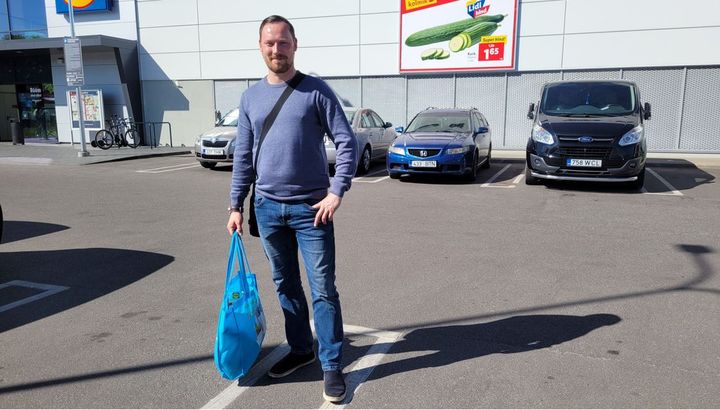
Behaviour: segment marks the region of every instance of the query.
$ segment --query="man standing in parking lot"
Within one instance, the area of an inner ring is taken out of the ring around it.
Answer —
[[[301,282],[298,257],[298,248],[302,254],[311,291],[315,328],[318,341],[318,355],[324,375],[323,397],[332,403],[344,400],[346,389],[341,367],[343,328],[339,297],[335,284],[335,248],[333,218],[341,203],[343,195],[350,187],[357,161],[356,140],[336,96],[323,80],[298,73],[293,65],[297,42],[292,24],[282,16],[270,16],[261,22],[259,47],[268,71],[267,76],[244,92],[239,107],[238,129],[235,146],[230,201],[230,215],[227,226],[228,232],[243,231],[243,202],[256,178],[255,210],[261,241],[271,266],[273,279],[285,319],[285,332],[291,351],[270,369],[268,375],[273,378],[281,378],[316,360],[307,304]],[[264,121],[296,74],[301,76],[267,132],[259,153],[257,148]],[[325,133],[335,142],[337,153],[334,179],[329,179],[323,143]]]

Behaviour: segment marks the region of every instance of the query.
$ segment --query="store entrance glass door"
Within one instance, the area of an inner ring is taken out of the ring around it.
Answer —
[[[47,142],[58,143],[58,138],[55,105],[54,88],[53,84],[42,83],[40,84],[16,84],[16,91],[19,114],[24,136],[26,141],[35,142]]]

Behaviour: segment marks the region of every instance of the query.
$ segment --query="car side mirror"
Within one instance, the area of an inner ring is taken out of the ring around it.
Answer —
[[[531,103],[528,110],[527,117],[529,119],[534,119],[535,104],[533,103]]]
[[[395,131],[400,134],[404,132],[404,128],[403,126],[399,126],[395,128]]]
[[[392,123],[388,122],[384,122],[386,123],[383,126],[383,128],[388,128],[392,127]]]
[[[651,106],[650,104],[646,102],[644,105],[643,113],[643,117],[645,120],[649,120],[651,117]]]
[[[480,127],[477,129],[477,133],[480,134],[487,133],[489,129],[487,128],[489,127]]]

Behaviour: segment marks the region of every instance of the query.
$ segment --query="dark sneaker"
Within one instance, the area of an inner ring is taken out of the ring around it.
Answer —
[[[324,387],[323,396],[325,400],[333,403],[342,401],[345,397],[346,387],[343,375],[340,370],[334,371],[324,371]]]
[[[268,376],[272,378],[281,378],[290,374],[299,368],[312,363],[316,360],[315,352],[311,352],[307,354],[297,354],[290,352],[273,366],[268,373]]]

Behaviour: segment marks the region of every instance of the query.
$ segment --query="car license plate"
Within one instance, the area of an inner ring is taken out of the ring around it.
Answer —
[[[415,161],[411,161],[411,167],[420,168],[433,168],[437,166],[437,165],[436,161],[432,161],[414,160]]]
[[[602,160],[596,159],[567,159],[567,166],[574,167],[602,167]]]
[[[224,150],[222,149],[205,149],[205,154],[208,155],[224,155]]]

